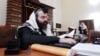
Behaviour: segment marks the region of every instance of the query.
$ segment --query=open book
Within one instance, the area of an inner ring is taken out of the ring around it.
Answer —
[[[98,45],[90,43],[79,43],[77,44],[71,48],[71,52],[74,53],[72,52],[79,54],[87,56],[100,56],[100,45]]]
[[[73,38],[74,33],[75,35],[75,30],[74,30],[67,34],[68,37],[72,37]]]
[[[67,36],[68,37],[74,38],[73,37],[75,33],[75,30],[71,31],[70,33],[68,33],[58,36],[59,38],[63,38]]]

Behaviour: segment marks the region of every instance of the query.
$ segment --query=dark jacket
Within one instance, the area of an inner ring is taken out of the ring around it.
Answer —
[[[85,29],[83,30],[80,26],[79,28],[79,33],[82,34],[87,35],[87,30]]]
[[[29,28],[30,27],[24,26],[26,27],[22,27],[18,29],[18,38],[20,39],[21,43],[21,44],[26,45],[30,45],[35,43],[44,44],[56,43],[59,42],[59,38],[58,38],[55,36],[46,36],[38,33],[40,33],[40,32],[34,31]],[[41,32],[41,33],[42,33],[43,32]]]

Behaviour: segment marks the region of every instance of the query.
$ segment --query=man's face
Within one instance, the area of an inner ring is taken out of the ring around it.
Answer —
[[[39,11],[38,13],[38,17],[37,18],[40,24],[41,23],[43,25],[47,25],[48,23],[48,17],[47,13],[43,13],[43,11]]]

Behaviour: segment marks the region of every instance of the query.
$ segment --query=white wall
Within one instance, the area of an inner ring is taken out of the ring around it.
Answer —
[[[40,0],[40,2],[49,5],[55,8],[55,9],[53,10],[53,21],[54,21],[54,26],[55,26],[55,23],[61,23],[62,24],[62,6],[61,6],[62,4],[61,3],[62,1],[61,0]],[[61,30],[60,28],[59,30]],[[55,28],[55,27],[54,27]]]
[[[63,23],[63,30],[67,29],[69,26],[72,26],[77,28],[79,23],[79,20],[83,20],[83,19],[94,19],[94,21],[99,21],[100,17],[99,15],[100,15],[100,13],[96,13],[96,12],[100,12],[100,3],[98,5],[92,5],[90,4],[90,1],[93,1],[94,4],[97,1],[98,2],[99,0],[98,1],[97,0],[62,0],[62,5],[63,5],[62,10],[63,11],[63,19],[62,19],[62,23]],[[95,22],[95,29],[98,30],[100,29],[100,23],[98,22],[99,24],[97,25],[97,23]],[[96,14],[96,15],[93,15]],[[93,14],[93,13],[95,13]],[[98,15],[98,16],[97,15]]]
[[[100,15],[99,17],[100,13],[100,1],[99,3],[100,0],[45,0],[41,0],[39,1],[45,4],[49,4],[48,5],[55,7],[53,14],[54,23],[61,23],[62,25],[62,30],[68,30],[66,29],[70,26],[76,27],[77,29],[79,22],[79,20],[89,19],[93,19],[94,20],[95,30],[99,30],[100,32],[100,21],[99,23]],[[0,0],[0,25],[5,25],[6,23],[6,11],[7,7],[6,9],[7,5],[6,7],[7,1],[8,0]],[[96,4],[96,1],[99,2],[97,6]],[[94,2],[92,3],[91,1],[92,1]],[[55,24],[54,25],[55,27]]]
[[[61,0],[40,0],[40,2],[54,7],[55,9],[53,11],[53,19],[55,20],[52,20],[56,23],[61,23],[62,14],[61,10],[62,12],[61,7]],[[0,25],[5,25],[6,23],[6,14],[7,10],[6,12],[7,8],[7,0],[0,0]]]
[[[0,25],[5,25],[6,23],[6,13],[7,7],[6,9],[7,5],[6,7],[7,1],[8,0],[0,0]]]

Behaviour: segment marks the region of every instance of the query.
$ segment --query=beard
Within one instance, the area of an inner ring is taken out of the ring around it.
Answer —
[[[42,23],[41,26],[44,30],[45,28],[46,30],[48,22],[46,21]]]
[[[36,20],[39,27],[39,28],[44,29],[48,28],[47,27],[48,21],[44,21],[42,24],[39,20]]]

